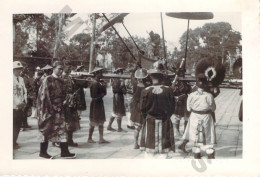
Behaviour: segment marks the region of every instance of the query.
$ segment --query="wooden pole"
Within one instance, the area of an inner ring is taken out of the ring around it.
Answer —
[[[164,57],[166,61],[167,64],[167,61],[166,56],[167,58],[166,51],[165,42],[164,35],[164,31],[163,22],[162,11],[160,14],[161,18],[161,22],[162,34],[163,43],[164,53]]]
[[[184,72],[187,72],[186,71],[186,65],[187,51],[188,42],[189,32],[189,21],[190,21],[188,18],[187,34],[186,35],[186,44],[185,51],[185,55],[184,59],[185,57],[184,66]],[[183,77],[185,77],[185,73],[183,75]]]
[[[94,56],[93,58],[94,52],[94,46],[95,36],[96,20],[96,14],[94,14],[93,23],[92,34],[91,41],[90,56],[89,68],[89,72],[90,72],[94,69],[95,61]]]

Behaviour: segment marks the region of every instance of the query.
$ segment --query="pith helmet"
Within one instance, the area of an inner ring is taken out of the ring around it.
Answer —
[[[16,69],[23,68],[23,66],[21,62],[19,61],[14,61],[13,64],[13,69]]]

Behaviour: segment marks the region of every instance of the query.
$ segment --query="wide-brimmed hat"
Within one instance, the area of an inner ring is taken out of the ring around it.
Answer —
[[[41,70],[46,70],[53,69],[53,67],[47,64],[47,65],[42,68]]]
[[[147,77],[148,75],[148,73],[146,69],[142,68],[138,69],[135,71],[135,78],[139,79],[143,79]]]
[[[19,61],[14,61],[13,64],[13,69],[16,69],[23,68],[23,66],[21,62]]]
[[[100,67],[95,67],[93,71],[91,72],[90,73],[90,74],[94,74],[100,72],[104,70],[104,68]]]
[[[84,65],[80,65],[76,67],[76,71],[78,71],[84,68]]]
[[[116,71],[115,69],[113,73],[116,73],[123,72],[124,69],[122,68],[117,68]]]

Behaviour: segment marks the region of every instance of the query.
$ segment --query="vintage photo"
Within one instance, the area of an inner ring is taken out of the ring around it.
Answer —
[[[150,13],[17,13],[12,16],[13,24],[13,160],[33,159],[189,159],[243,159],[243,108],[242,55],[243,51],[242,20],[241,12],[156,12]]]

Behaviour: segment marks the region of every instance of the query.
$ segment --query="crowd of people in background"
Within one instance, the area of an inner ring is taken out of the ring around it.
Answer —
[[[132,94],[132,98],[130,102],[130,119],[131,125],[126,126],[134,130],[134,143],[133,148],[143,150],[147,157],[153,157],[157,155],[167,158],[168,153],[176,151],[175,142],[176,137],[181,136],[180,129],[180,120],[184,118],[184,133],[181,139],[182,143],[177,147],[185,153],[188,152],[186,148],[187,143],[192,144],[192,151],[194,154],[194,158],[201,158],[201,151],[204,150],[208,154],[208,158],[215,158],[214,144],[216,144],[215,121],[215,114],[216,106],[214,98],[219,94],[220,90],[209,87],[210,83],[204,70],[196,76],[196,84],[192,86],[182,81],[177,81],[173,85],[165,81],[165,73],[157,66],[149,70],[140,68],[135,71],[132,79],[134,80]],[[104,124],[106,120],[105,107],[103,100],[107,93],[107,84],[102,80],[103,68],[97,67],[90,73],[95,76],[90,85],[84,84],[76,83],[70,75],[73,67],[60,61],[53,62],[52,66],[48,65],[42,68],[37,67],[33,78],[28,77],[28,72],[19,61],[13,61],[13,131],[13,149],[19,148],[17,141],[20,130],[25,130],[31,127],[27,121],[27,117],[36,117],[38,121],[38,127],[42,137],[39,156],[44,158],[51,159],[54,157],[47,153],[49,141],[61,149],[60,157],[67,158],[75,158],[76,154],[69,151],[68,146],[77,147],[78,143],[73,141],[73,133],[80,129],[80,116],[82,111],[86,110],[86,104],[84,88],[89,88],[91,97],[89,121],[88,143],[97,143],[92,137],[95,127],[98,127],[99,135],[99,143],[111,143],[104,138]],[[125,95],[128,91],[124,79],[112,79],[113,107],[112,114],[109,119],[107,131],[127,132],[122,128],[122,118],[126,116],[125,99]],[[120,75],[124,72],[124,68],[117,68],[114,73]],[[74,70],[78,72],[83,70],[84,66],[79,66]],[[117,123],[117,130],[112,127],[113,123],[115,119]]]

